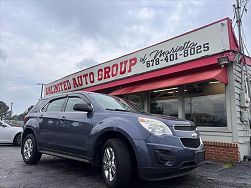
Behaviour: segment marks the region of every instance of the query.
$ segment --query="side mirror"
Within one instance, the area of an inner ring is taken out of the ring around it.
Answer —
[[[4,127],[2,128],[8,127],[6,125],[2,124],[0,124],[0,126]]]
[[[73,110],[77,111],[90,112],[93,110],[88,104],[84,103],[77,103],[79,104],[75,104],[73,107]]]

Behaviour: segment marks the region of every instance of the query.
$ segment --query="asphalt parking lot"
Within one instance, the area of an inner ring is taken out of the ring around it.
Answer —
[[[59,188],[97,187],[99,188],[106,187],[102,180],[101,173],[97,170],[93,169],[90,165],[80,162],[60,158],[46,155],[43,155],[40,161],[37,165],[32,166],[24,164],[20,152],[20,147],[5,145],[0,145],[0,188],[12,188],[16,187],[21,188],[42,188],[47,187],[54,188],[61,187]],[[202,165],[189,175],[183,177],[169,180],[153,182],[139,181],[135,179],[132,186],[145,188],[152,187],[183,187],[181,188],[190,187],[208,187],[206,188],[215,187],[251,187],[251,162],[244,162],[233,165],[235,166],[227,168],[223,164],[217,163],[206,163]]]

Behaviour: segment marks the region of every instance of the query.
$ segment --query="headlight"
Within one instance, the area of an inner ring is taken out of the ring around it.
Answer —
[[[167,125],[160,121],[153,119],[141,117],[138,117],[138,120],[141,125],[150,132],[154,134],[155,135],[160,136],[164,134],[171,135],[173,135],[171,131]]]

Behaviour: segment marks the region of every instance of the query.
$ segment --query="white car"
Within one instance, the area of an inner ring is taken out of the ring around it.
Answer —
[[[13,143],[15,145],[21,145],[21,133],[23,129],[22,127],[14,127],[2,121],[0,121],[0,143]]]

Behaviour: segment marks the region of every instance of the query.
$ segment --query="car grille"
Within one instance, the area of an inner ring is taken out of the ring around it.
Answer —
[[[183,131],[192,131],[196,130],[196,126],[174,126],[175,131],[176,130]]]
[[[185,147],[194,148],[198,148],[200,145],[200,138],[195,139],[191,138],[180,138],[180,139],[182,143]]]

